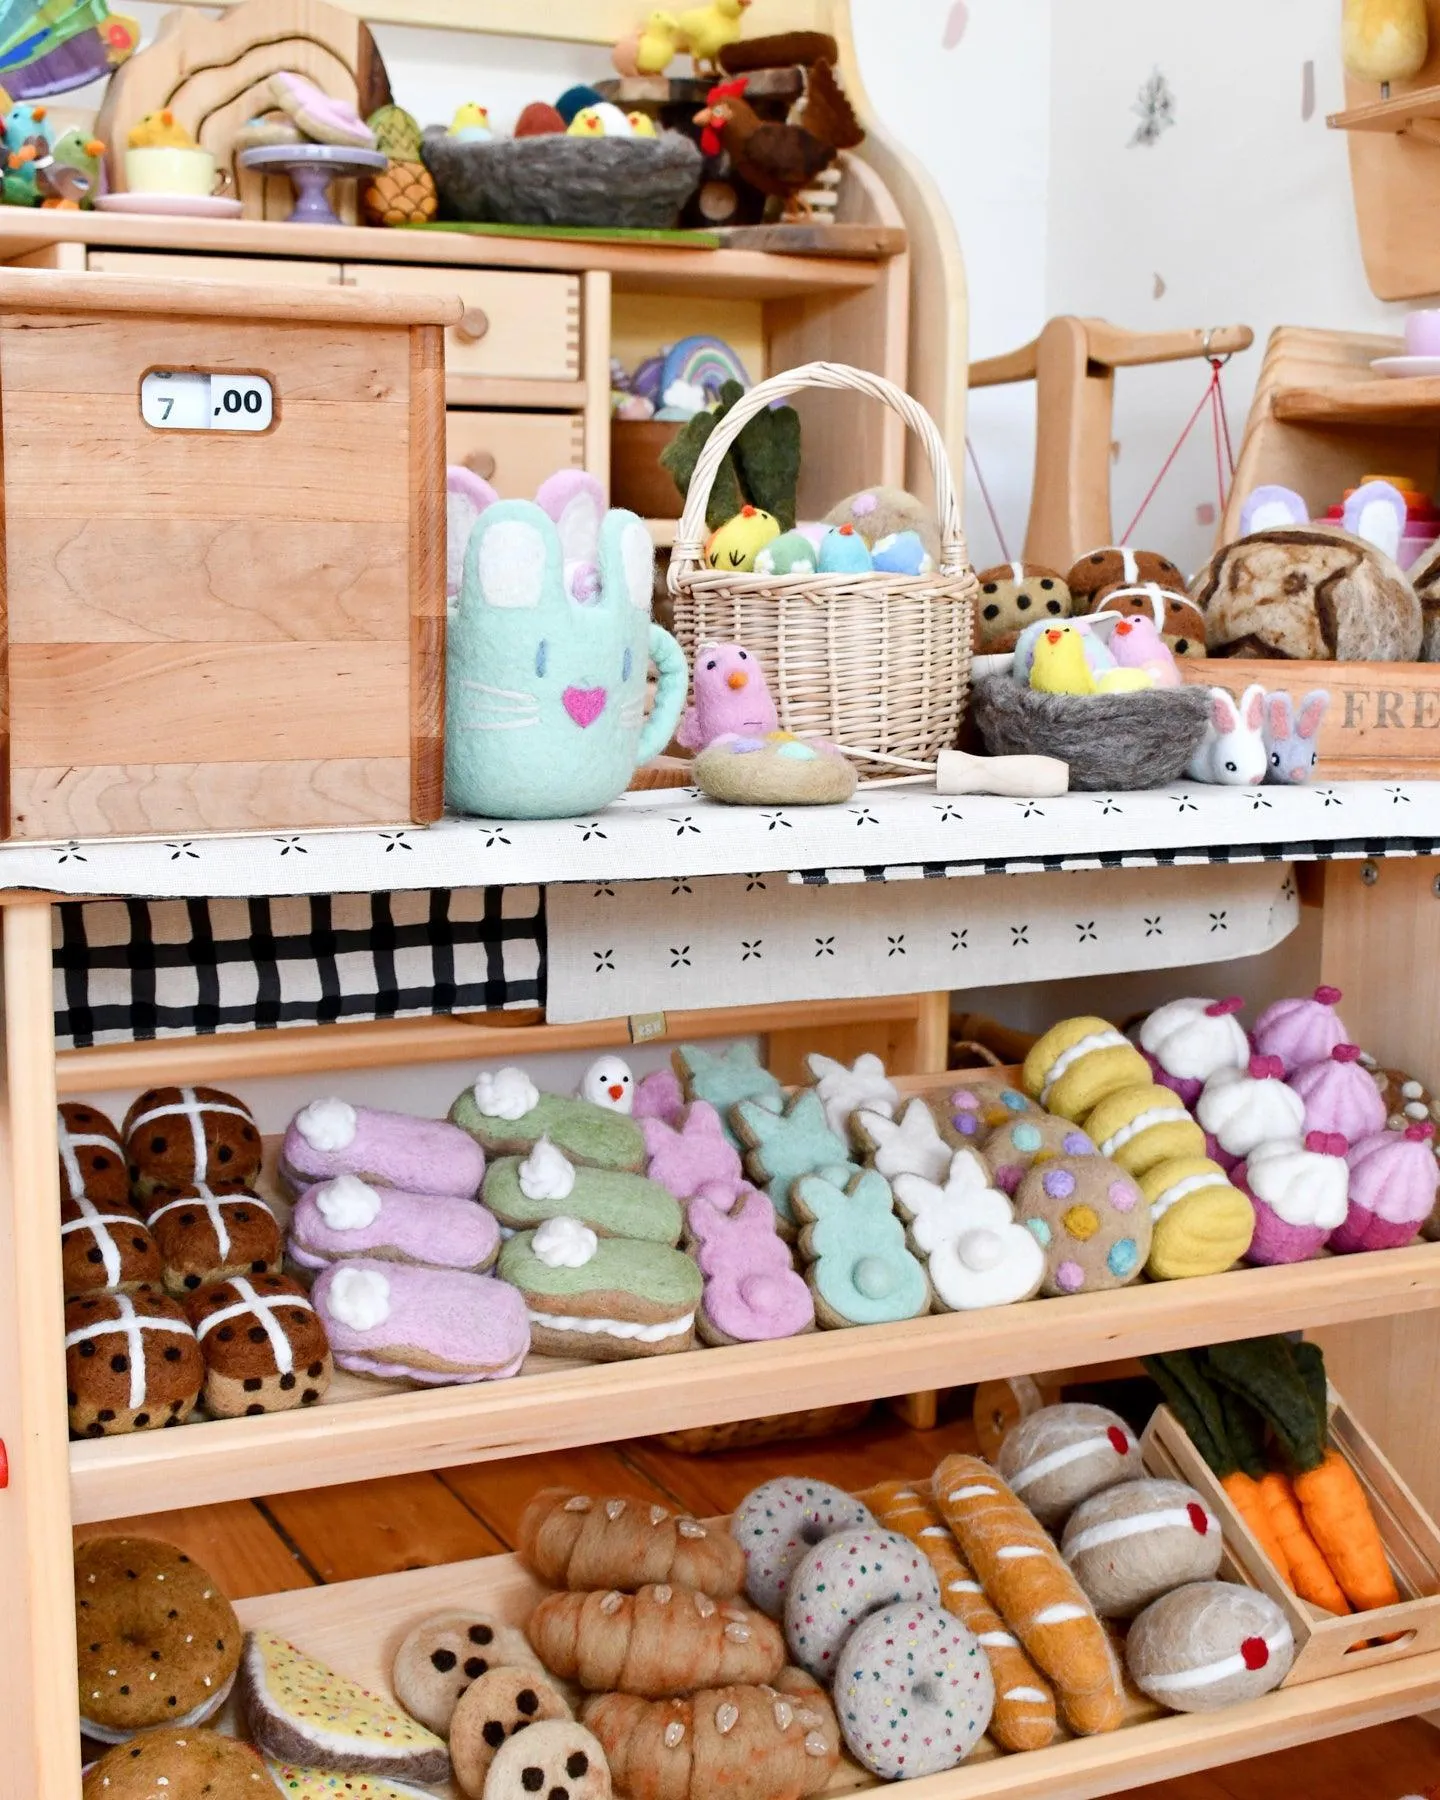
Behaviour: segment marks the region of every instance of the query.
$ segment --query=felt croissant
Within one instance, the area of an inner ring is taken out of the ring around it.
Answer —
[[[705,1687],[772,1681],[785,1665],[785,1647],[779,1628],[766,1617],[735,1601],[719,1601],[691,1588],[663,1584],[644,1587],[631,1597],[618,1591],[551,1594],[538,1605],[528,1625],[529,1641],[551,1673],[593,1692],[614,1691],[656,1698],[688,1694]]]
[[[731,1599],[741,1591],[745,1574],[744,1551],[728,1532],[710,1530],[693,1519],[637,1498],[593,1497],[559,1487],[538,1492],[520,1518],[518,1551],[527,1568],[548,1585],[579,1590],[610,1588],[632,1591],[647,1584],[673,1582],[720,1599]]]
[[[828,1697],[802,1672],[790,1667],[777,1676],[775,1687],[741,1685],[704,1690],[690,1697],[653,1701],[618,1693],[596,1696],[584,1708],[583,1721],[604,1747],[615,1787],[633,1800],[709,1800],[721,1794],[728,1800],[803,1800],[824,1790],[840,1762],[839,1728]]]

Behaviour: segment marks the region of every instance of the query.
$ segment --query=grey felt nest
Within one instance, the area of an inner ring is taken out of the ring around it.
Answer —
[[[1209,711],[1209,691],[1202,687],[1163,688],[1132,694],[1067,696],[1037,692],[1004,674],[978,681],[972,695],[973,714],[987,749],[992,755],[1039,754],[1060,759],[1069,765],[1071,790],[1135,790],[1162,786],[1178,778],[1204,739]]]
[[[482,142],[460,142],[434,127],[423,136],[422,157],[433,177],[446,214],[466,222],[661,230],[675,226],[684,205],[699,184],[703,161],[699,147],[676,132],[664,132],[657,138],[574,138],[560,134]]]

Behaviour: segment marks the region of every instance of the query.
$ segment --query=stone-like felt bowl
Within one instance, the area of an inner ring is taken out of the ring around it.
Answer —
[[[560,134],[482,142],[456,141],[440,128],[430,128],[423,138],[422,156],[435,181],[445,215],[468,222],[605,228],[662,229],[673,227],[700,179],[704,159],[697,145],[671,131],[656,138],[574,138]]]
[[[1066,696],[1037,692],[1002,673],[978,681],[971,700],[976,723],[988,751],[993,755],[1040,754],[1060,759],[1070,766],[1070,788],[1085,791],[1136,790],[1163,786],[1178,778],[1204,739],[1210,704],[1208,689],[1197,687],[1166,688],[1133,694]]]

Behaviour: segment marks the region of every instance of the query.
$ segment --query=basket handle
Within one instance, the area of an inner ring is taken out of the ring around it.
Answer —
[[[706,515],[712,487],[724,457],[747,423],[776,401],[810,388],[849,391],[880,401],[891,408],[920,439],[933,474],[942,543],[940,574],[958,576],[969,567],[969,555],[962,527],[959,503],[944,441],[927,411],[903,390],[882,377],[848,365],[819,361],[773,376],[748,391],[710,435],[699,458],[688,491],[671,558],[668,584],[673,594],[680,579],[701,567],[707,535]]]

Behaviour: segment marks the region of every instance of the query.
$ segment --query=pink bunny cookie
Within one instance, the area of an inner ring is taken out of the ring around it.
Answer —
[[[653,1119],[661,1120],[670,1125],[677,1124],[686,1104],[683,1088],[674,1070],[667,1066],[653,1072],[642,1079],[636,1087],[632,1115],[638,1120]]]
[[[483,1272],[495,1262],[500,1242],[499,1226],[489,1210],[470,1200],[376,1188],[349,1174],[307,1188],[292,1213],[288,1243],[289,1257],[303,1268],[322,1269],[337,1261],[356,1256],[408,1264]]]
[[[1253,1038],[1256,1051],[1263,1055],[1278,1057],[1287,1076],[1307,1064],[1323,1060],[1340,1044],[1347,1041],[1347,1033],[1335,1009],[1343,996],[1338,988],[1321,985],[1310,999],[1286,999],[1275,1002],[1261,1014],[1254,1027]]]
[[[777,1232],[774,1210],[766,1195],[746,1185],[729,1213],[718,1210],[704,1198],[692,1200],[687,1210],[687,1229],[705,1285],[697,1322],[698,1334],[707,1344],[718,1345],[776,1340],[814,1329],[814,1301],[806,1281],[793,1268],[789,1250]]]
[[[744,1182],[739,1154],[725,1136],[717,1109],[702,1101],[692,1102],[673,1126],[658,1118],[641,1118],[649,1159],[648,1176],[680,1201],[702,1198],[713,1206],[728,1210]]]
[[[517,1289],[494,1277],[357,1258],[334,1264],[319,1275],[311,1293],[323,1323],[337,1366],[384,1378],[404,1378],[421,1385],[464,1384],[516,1375],[529,1348],[530,1330],[524,1299]]]
[[[313,1101],[298,1112],[285,1133],[278,1172],[296,1195],[311,1184],[349,1173],[376,1187],[393,1187],[409,1192],[475,1199],[485,1175],[484,1151],[467,1132],[447,1122],[357,1106],[334,1097]]]
[[[1306,1130],[1342,1134],[1353,1143],[1385,1129],[1387,1114],[1383,1100],[1368,1071],[1361,1065],[1359,1046],[1344,1043],[1337,1045],[1327,1058],[1303,1066],[1290,1077],[1290,1085],[1304,1103]]]

